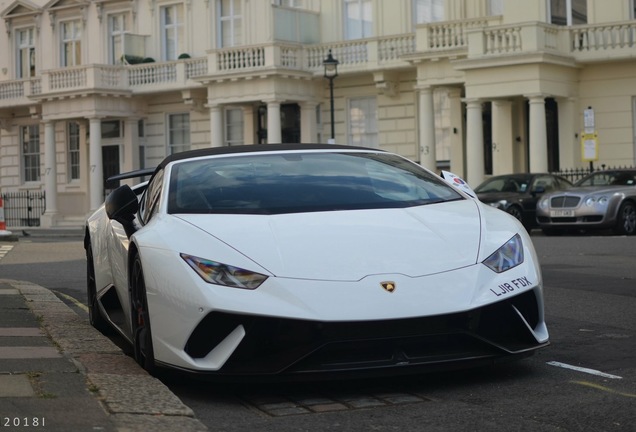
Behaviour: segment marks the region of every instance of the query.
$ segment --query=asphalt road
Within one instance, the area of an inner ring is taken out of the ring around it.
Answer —
[[[547,320],[551,336],[551,345],[530,358],[517,362],[484,369],[413,376],[408,378],[317,383],[275,384],[232,384],[207,382],[179,374],[167,374],[162,379],[196,414],[198,419],[214,431],[406,431],[636,431],[636,237],[575,236],[549,237],[536,235],[532,237],[543,268]],[[53,239],[33,237],[21,239],[0,261],[0,277],[10,279],[27,280],[52,289],[80,314],[85,314],[85,262],[80,238]]]

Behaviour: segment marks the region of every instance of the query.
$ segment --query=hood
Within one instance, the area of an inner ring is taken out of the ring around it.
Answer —
[[[324,280],[355,281],[369,275],[400,274],[414,277],[447,271],[475,264],[478,254],[480,235],[480,215],[476,203],[470,199],[403,209],[362,210],[266,215],[216,215],[182,214],[177,216],[232,247],[278,277]],[[223,257],[204,257],[222,262]]]
[[[550,196],[562,196],[566,195],[573,196],[586,196],[592,194],[612,194],[622,192],[626,190],[636,190],[636,186],[612,185],[606,185],[602,186],[596,186],[574,187],[569,188],[565,190],[550,193]]]

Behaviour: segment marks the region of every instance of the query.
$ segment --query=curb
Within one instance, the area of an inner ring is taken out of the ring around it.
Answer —
[[[88,390],[99,400],[119,431],[126,432],[165,431],[202,432],[208,430],[206,426],[196,419],[192,410],[188,407],[159,380],[151,376],[109,339],[80,317],[49,290],[33,283],[13,280],[1,280],[20,292],[32,313],[40,320],[42,330],[47,334],[63,355],[76,365],[79,370],[86,378]]]

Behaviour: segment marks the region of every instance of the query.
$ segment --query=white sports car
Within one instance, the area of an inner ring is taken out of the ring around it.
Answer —
[[[87,219],[85,236],[90,321],[99,330],[113,325],[133,346],[135,359],[150,372],[159,366],[226,376],[301,376],[405,372],[492,363],[497,360],[523,357],[550,343],[544,317],[541,271],[527,230],[513,217],[478,201],[462,180],[445,172],[445,179],[400,156],[379,150],[345,146],[304,144],[300,145],[258,145],[198,150],[171,155],[157,167],[149,181],[132,188],[124,184],[109,195],[104,205]]]

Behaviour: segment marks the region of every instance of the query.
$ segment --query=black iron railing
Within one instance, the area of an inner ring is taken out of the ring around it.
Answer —
[[[7,227],[25,227],[40,226],[40,216],[46,211],[46,203],[45,192],[41,191],[22,191],[18,192],[12,192],[2,193],[5,222]]]
[[[636,169],[636,167],[632,166],[620,166],[610,167],[603,164],[593,169],[589,167],[583,168],[579,168],[567,169],[556,172],[552,172],[552,174],[558,175],[567,179],[574,183],[584,177],[593,172],[604,170],[625,169]]]

